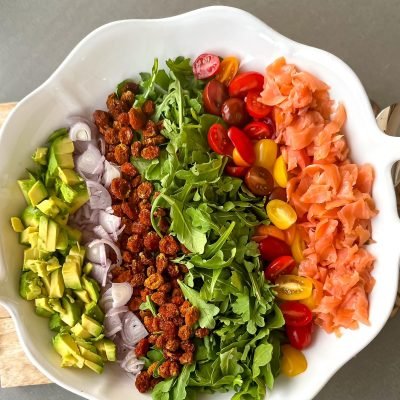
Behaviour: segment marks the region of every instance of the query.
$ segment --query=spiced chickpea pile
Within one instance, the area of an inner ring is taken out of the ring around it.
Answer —
[[[112,269],[112,280],[117,283],[129,282],[133,288],[133,295],[128,306],[142,321],[150,334],[136,345],[135,352],[137,357],[144,357],[151,348],[162,350],[165,361],[152,364],[147,370],[140,373],[136,380],[136,386],[141,393],[151,389],[161,380],[179,375],[182,365],[193,363],[195,352],[194,337],[203,338],[209,334],[208,329],[195,328],[200,315],[198,309],[185,300],[177,280],[183,279],[187,269],[184,265],[176,264],[172,260],[187,249],[172,236],[167,234],[169,227],[169,218],[166,210],[159,208],[155,212],[158,222],[158,229],[164,234],[162,238],[153,230],[151,220],[151,200],[157,196],[152,184],[143,180],[138,171],[130,162],[130,157],[149,159],[158,158],[160,151],[159,146],[167,140],[161,133],[162,123],[155,123],[150,118],[156,109],[152,100],[147,100],[140,109],[133,106],[138,87],[134,82],[128,82],[123,89],[120,98],[114,93],[109,95],[107,101],[108,111],[96,110],[93,115],[95,124],[106,142],[106,159],[121,166],[121,177],[113,180],[109,189],[112,199],[114,214],[121,217],[125,229],[118,239],[123,258],[123,265]],[[155,317],[150,310],[140,310],[140,305],[149,299],[154,303],[157,313]]]

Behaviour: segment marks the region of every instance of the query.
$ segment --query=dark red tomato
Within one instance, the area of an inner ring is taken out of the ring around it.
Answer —
[[[228,129],[228,136],[237,150],[244,161],[250,164],[253,164],[255,160],[255,153],[254,149],[253,144],[246,134],[238,128],[233,126]]]
[[[270,117],[268,116],[264,118],[263,121],[269,128],[271,133],[271,136],[274,136],[276,131],[276,128],[274,120]]]
[[[232,165],[228,165],[225,167],[225,171],[227,175],[234,177],[244,177],[246,174],[249,168],[245,167],[238,166]]]
[[[267,196],[272,192],[274,185],[274,180],[270,172],[266,169],[262,167],[255,166],[250,168],[245,177],[245,183],[248,188],[254,195],[259,196]]]
[[[220,65],[220,61],[218,56],[211,54],[202,54],[197,57],[193,64],[193,73],[196,79],[206,79],[216,74],[218,70]]]
[[[285,325],[292,327],[302,327],[307,325],[312,322],[312,313],[310,309],[305,305],[297,301],[286,301],[279,306],[283,314],[285,321]]]
[[[207,83],[203,92],[203,101],[206,112],[216,115],[221,115],[221,107],[223,103],[229,98],[228,91],[225,85],[218,81],[214,79]]]
[[[295,267],[296,263],[292,256],[288,256],[284,255],[286,256],[281,256],[272,261],[269,265],[265,268],[264,273],[266,279],[273,282],[277,277],[278,275],[285,274],[290,274]]]
[[[248,120],[248,115],[246,109],[245,103],[242,99],[236,98],[230,98],[224,102],[221,108],[221,114],[223,119],[227,124],[240,127],[244,125]]]
[[[260,92],[256,90],[252,90],[247,93],[246,100],[246,109],[250,116],[257,119],[261,119],[267,116],[271,112],[272,108],[272,107],[265,105],[258,101],[258,99],[260,96]]]
[[[295,349],[301,350],[307,347],[311,344],[312,338],[312,322],[302,327],[294,327],[286,325],[286,332],[290,343]]]
[[[259,93],[262,91],[264,83],[264,79],[263,75],[257,72],[243,72],[245,73],[238,74],[231,82],[229,86],[229,95],[232,97],[245,97],[247,93],[251,90],[255,90]]]
[[[268,236],[259,243],[259,248],[261,256],[264,261],[272,261],[279,257],[284,256],[291,256],[291,250],[288,244],[285,242],[272,236]]]
[[[253,121],[246,125],[243,130],[251,139],[255,140],[266,139],[271,138],[273,132],[271,129],[270,125],[266,124],[265,122],[259,121]]]
[[[208,142],[211,149],[217,153],[222,155],[231,156],[233,151],[233,145],[228,136],[226,128],[222,124],[215,123],[209,128],[208,135]]]
[[[284,188],[279,187],[275,187],[269,196],[269,200],[268,201],[274,200],[276,199],[281,200],[285,202],[287,202],[287,196],[286,189]]]

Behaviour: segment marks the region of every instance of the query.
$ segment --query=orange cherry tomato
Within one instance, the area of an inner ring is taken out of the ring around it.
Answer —
[[[262,224],[255,228],[254,235],[251,239],[257,242],[258,242],[267,237],[270,236],[274,237],[282,241],[285,241],[285,233],[275,226],[273,225],[268,225]]]
[[[306,277],[302,277],[294,275],[279,275],[276,281],[277,286],[273,289],[276,291],[276,295],[279,299],[291,301],[292,300],[301,300],[310,297],[312,293],[313,287],[313,283],[312,279]]]
[[[293,377],[302,373],[307,369],[307,360],[302,352],[287,344],[281,346],[281,351],[282,355],[281,362],[281,372],[285,375],[289,377]]]
[[[273,167],[273,176],[276,182],[280,187],[285,188],[286,188],[288,181],[288,174],[287,167],[282,155],[277,158],[275,163]]]
[[[297,219],[297,215],[295,211],[289,204],[278,199],[268,201],[266,208],[267,214],[271,222],[277,227],[282,230],[285,230],[289,228],[295,223]]]
[[[249,167],[252,165],[248,163],[241,157],[241,156],[239,152],[236,148],[234,148],[232,153],[232,157],[234,162],[236,166],[243,167]]]
[[[285,231],[285,236],[286,242],[290,245],[292,245],[293,242],[296,234],[297,230],[296,224],[294,224],[286,230]]]
[[[316,308],[320,303],[322,299],[323,295],[323,284],[320,282],[313,279],[313,288],[312,295],[309,297],[305,299],[300,300],[300,304],[301,303],[305,305],[312,310]]]
[[[299,263],[304,259],[303,252],[305,248],[305,244],[298,231],[296,231],[291,247],[292,254],[295,260]]]
[[[254,147],[256,159],[255,160],[255,165],[265,168],[271,172],[277,158],[278,147],[274,140],[268,139],[262,139],[257,141]]]
[[[224,58],[220,64],[219,69],[216,75],[215,79],[224,84],[228,86],[237,73],[239,68],[239,61],[236,57],[230,56],[225,58]]]

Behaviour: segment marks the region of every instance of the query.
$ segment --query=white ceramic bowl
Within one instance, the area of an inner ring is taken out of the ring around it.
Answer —
[[[49,378],[66,389],[89,399],[103,400],[118,399],[144,399],[149,397],[136,392],[133,384],[116,365],[106,367],[104,375],[98,376],[89,371],[59,368],[59,356],[53,350],[50,343],[51,335],[46,321],[33,313],[32,304],[21,299],[18,294],[18,281],[23,251],[9,225],[9,218],[21,212],[24,202],[15,181],[22,176],[34,149],[43,143],[53,130],[64,125],[68,116],[77,115],[90,116],[94,109],[105,107],[105,99],[119,81],[150,69],[155,56],[161,61],[178,55],[195,56],[206,51],[222,55],[235,54],[242,60],[242,68],[260,70],[281,55],[330,84],[332,97],[343,102],[348,114],[345,130],[352,152],[352,159],[358,163],[370,163],[375,167],[376,177],[373,194],[380,212],[373,222],[373,235],[376,242],[368,248],[377,258],[374,273],[377,282],[370,299],[370,316],[371,326],[344,332],[342,339],[319,331],[312,345],[306,352],[309,366],[305,373],[293,379],[279,378],[270,400],[308,400],[313,398],[335,372],[369,343],[383,327],[391,311],[397,289],[400,227],[396,210],[395,199],[390,173],[392,164],[400,158],[400,140],[384,135],[378,129],[366,94],[357,76],[344,62],[329,53],[294,42],[276,32],[255,17],[241,10],[225,7],[209,7],[174,17],[157,20],[130,20],[114,22],[97,29],[81,41],[51,77],[41,86],[21,101],[8,118],[0,133],[0,202],[2,209],[0,220],[0,301],[10,312],[15,322],[19,338],[29,359]],[[229,399],[229,395],[214,394],[212,398]]]

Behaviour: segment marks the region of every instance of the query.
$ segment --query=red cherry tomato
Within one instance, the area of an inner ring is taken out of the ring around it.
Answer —
[[[259,248],[261,256],[264,261],[272,261],[279,257],[284,256],[291,256],[291,250],[288,244],[283,241],[271,236],[269,236],[262,240],[259,244]]]
[[[270,195],[268,201],[267,199],[266,206],[269,201],[278,199],[279,200],[283,200],[281,201],[287,202],[287,196],[286,189],[284,188],[279,187],[275,187],[272,191]]]
[[[246,134],[243,131],[236,127],[233,126],[228,129],[228,136],[239,153],[243,160],[250,164],[254,163],[255,159],[255,154],[253,144]]]
[[[234,148],[232,143],[228,137],[226,128],[220,124],[216,123],[209,128],[208,135],[208,142],[211,149],[217,153],[222,155],[231,156]]]
[[[295,349],[301,350],[307,347],[311,344],[312,338],[312,322],[304,326],[298,327],[294,327],[286,325],[286,332],[290,343]]]
[[[209,78],[217,73],[220,65],[220,61],[218,56],[211,54],[202,54],[197,57],[193,64],[193,73],[196,79],[204,79]]]
[[[258,99],[260,96],[260,92],[256,90],[252,90],[247,93],[247,94],[245,102],[246,102],[246,107],[248,114],[254,118],[260,119],[266,117],[271,112],[272,108],[272,107],[265,105],[258,101]]]
[[[279,306],[283,314],[285,321],[285,325],[292,327],[302,327],[307,325],[312,322],[312,313],[310,309],[305,305],[297,301],[286,301]]]
[[[255,90],[259,93],[262,91],[264,83],[264,79],[263,75],[257,72],[243,72],[245,73],[238,74],[231,82],[229,86],[229,93],[231,97],[245,97],[247,93],[251,90]]]
[[[227,165],[225,168],[225,171],[227,175],[234,177],[244,177],[246,174],[249,168],[245,167],[231,165]]]
[[[229,98],[227,87],[220,82],[214,79],[208,82],[203,92],[203,101],[206,112],[216,115],[221,115],[221,110],[222,104]]]
[[[273,282],[278,275],[285,274],[290,274],[294,268],[296,264],[295,260],[290,256],[285,255],[275,259],[265,268],[264,273],[266,279]]]
[[[251,139],[257,140],[264,139],[268,139],[272,137],[273,131],[271,130],[271,126],[261,121],[253,121],[246,125],[243,130]]]

